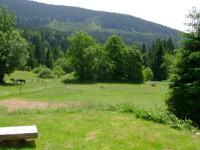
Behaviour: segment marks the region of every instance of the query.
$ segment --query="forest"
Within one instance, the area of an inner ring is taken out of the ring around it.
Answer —
[[[115,13],[111,13],[99,11],[94,11],[86,9],[74,7],[49,5],[35,2],[26,0],[0,0],[0,4],[8,8],[16,13],[16,25],[22,27],[41,28],[45,28],[54,30],[59,31],[70,34],[79,30],[84,31],[93,35],[96,40],[103,43],[105,42],[107,38],[113,34],[117,34],[121,36],[126,44],[141,44],[145,43],[148,47],[151,46],[153,40],[157,38],[165,39],[172,38],[173,42],[174,40],[177,47],[178,44],[180,31],[151,22],[132,16]]]
[[[65,34],[57,32],[52,32],[48,30],[42,30],[38,31],[30,30],[23,30],[22,35],[29,43],[29,54],[28,62],[26,67],[33,69],[40,65],[44,65],[53,70],[60,68],[61,72],[70,73],[75,69],[78,74],[78,77],[84,75],[90,75],[87,77],[79,78],[84,81],[122,81],[141,82],[144,80],[143,73],[143,67],[146,71],[151,73],[151,79],[158,80],[158,81],[167,79],[167,70],[170,62],[169,60],[174,52],[174,46],[173,42],[171,38],[167,39],[158,39],[153,42],[152,46],[148,49],[145,44],[141,45],[127,45],[123,42],[122,38],[117,35],[113,35],[108,38],[105,43],[98,43],[95,38],[88,34],[84,32],[77,32],[69,36]],[[78,70],[78,68],[82,68],[84,70]],[[158,70],[157,68],[162,68],[162,70]],[[81,57],[76,58],[79,54]],[[120,77],[113,77],[118,75]],[[132,71],[130,69],[132,65]],[[153,78],[153,74],[155,75]],[[91,60],[87,59],[90,58]]]

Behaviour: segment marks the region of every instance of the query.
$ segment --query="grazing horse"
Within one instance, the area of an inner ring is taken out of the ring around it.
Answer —
[[[12,78],[10,80],[14,85],[16,83],[16,79]]]
[[[25,84],[26,82],[26,80],[21,79],[17,79],[16,81],[18,84],[18,81],[21,85],[21,83]]]

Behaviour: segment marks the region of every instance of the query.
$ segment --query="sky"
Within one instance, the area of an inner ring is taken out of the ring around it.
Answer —
[[[200,9],[200,0],[33,0],[36,1],[51,4],[60,5],[71,6],[75,6],[94,10],[98,10],[102,11],[113,12],[135,16],[143,19],[157,23],[176,29],[183,31],[187,31],[187,27],[183,24],[189,21],[186,18],[186,16],[192,8],[193,7],[197,7],[195,8]]]

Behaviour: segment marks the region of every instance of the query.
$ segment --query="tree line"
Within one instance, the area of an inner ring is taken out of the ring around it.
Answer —
[[[58,59],[60,57],[66,54],[67,46],[68,46],[67,37],[70,36],[66,33],[46,29],[42,28],[20,28],[21,34],[24,39],[29,43],[29,49],[28,47],[29,54],[29,58],[27,62],[27,65],[31,70],[39,65],[46,65],[48,68],[53,69],[53,65],[54,61]]]
[[[99,43],[90,34],[83,32],[77,32],[73,34],[40,28],[25,28],[15,29],[14,26],[15,18],[14,14],[10,12],[6,9],[2,8],[2,18],[11,18],[8,23],[12,24],[12,30],[19,33],[20,38],[24,39],[24,51],[22,47],[22,51],[26,53],[26,59],[23,61],[28,63],[21,65],[19,64],[13,67],[9,66],[7,70],[20,69],[29,69],[31,70],[40,65],[44,65],[50,69],[56,69],[56,72],[61,69],[61,72],[69,73],[74,71],[78,80],[83,81],[87,81],[132,82],[143,82],[144,79],[151,80],[163,80],[167,79],[167,67],[164,59],[165,53],[172,54],[174,49],[173,42],[170,37],[168,40],[164,39],[158,39],[153,43],[151,48],[146,48],[145,44],[141,45],[126,45],[120,36],[116,35],[112,35],[108,37],[105,43]],[[12,71],[2,71],[2,74],[9,73]],[[7,35],[10,29],[4,31]],[[22,55],[24,53],[20,53],[18,56]],[[5,62],[1,68],[4,68]],[[3,74],[1,79],[3,82]],[[7,55],[11,52],[10,50]],[[151,77],[146,77],[150,75]]]
[[[83,32],[77,32],[68,38],[69,43],[69,47],[67,56],[68,56],[75,70],[75,72],[79,80],[84,81],[92,80],[93,81],[112,81],[117,82],[115,81],[121,82],[125,81],[134,82],[143,82],[143,74],[142,72],[143,68],[143,64],[141,54],[138,48],[134,47],[128,47],[119,36],[115,35],[110,36],[104,44],[97,44],[94,38],[88,34]]]
[[[87,33],[83,32],[77,32],[71,35],[72,36],[66,34],[43,30],[37,31],[27,30],[22,32],[22,36],[29,41],[29,57],[27,65],[32,69],[40,65],[46,65],[48,68],[53,69],[55,65],[55,63],[63,61],[67,61],[63,70],[67,73],[74,70],[71,68],[74,68],[77,76],[81,81],[112,81],[141,82],[144,80],[144,76],[142,73],[145,68],[151,71],[153,75],[152,80],[156,80],[158,81],[167,79],[167,69],[169,65],[165,60],[165,56],[172,57],[174,48],[173,42],[170,37],[168,40],[164,39],[158,39],[154,42],[150,48],[146,48],[145,43],[141,46],[131,45],[126,45],[120,36],[116,35],[109,36],[105,43],[98,43],[92,36]],[[85,57],[89,57],[91,60],[89,65],[88,59]]]
[[[142,45],[141,50],[143,61],[144,66],[148,68],[151,68],[152,71],[154,76],[153,75],[153,80],[158,81],[166,80],[169,76],[170,66],[171,66],[173,62],[169,61],[174,57],[175,52],[175,48],[173,40],[171,38],[167,39],[159,39],[159,38],[154,41],[153,41],[152,45],[149,49],[147,48],[146,48],[145,44]]]

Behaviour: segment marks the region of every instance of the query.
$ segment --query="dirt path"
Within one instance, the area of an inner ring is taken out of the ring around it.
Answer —
[[[6,107],[8,111],[14,111],[26,109],[49,109],[64,108],[68,108],[73,107],[80,106],[80,103],[71,102],[63,103],[54,103],[46,102],[36,101],[32,101],[20,99],[9,99],[5,100],[1,100],[0,102],[0,106],[2,107]]]

